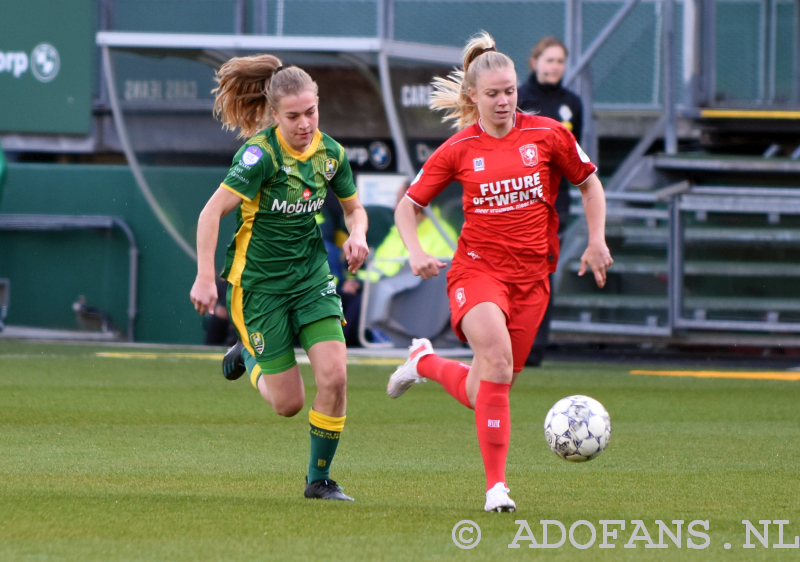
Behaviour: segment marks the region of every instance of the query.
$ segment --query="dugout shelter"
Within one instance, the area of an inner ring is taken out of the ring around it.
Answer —
[[[98,32],[97,43],[100,47],[108,97],[119,141],[139,189],[164,228],[187,255],[196,260],[195,250],[173,225],[153,194],[143,173],[129,136],[124,113],[120,105],[116,85],[112,51],[134,53],[152,57],[175,56],[203,62],[217,67],[233,56],[267,52],[278,56],[284,63],[301,65],[315,76],[314,67],[323,75],[332,58],[339,64],[350,66],[380,94],[383,113],[390,133],[396,161],[395,172],[410,181],[416,173],[419,164],[413,163],[409,153],[405,130],[400,117],[391,82],[390,60],[413,62],[412,72],[420,74],[420,67],[428,67],[431,74],[458,65],[462,59],[460,48],[393,41],[381,38],[372,39],[325,37],[275,37]],[[385,300],[415,300],[419,309],[432,311],[426,315],[406,322],[405,336],[394,341],[404,347],[414,334],[414,322],[420,322],[422,329],[432,322],[441,327],[437,332],[443,332],[449,320],[446,295],[441,284],[417,285],[397,288],[385,287]],[[426,214],[455,249],[455,242],[445,232],[435,214],[425,209]],[[375,317],[375,324],[390,321],[391,311],[387,308],[386,313]],[[351,87],[345,75],[339,73],[343,90]],[[364,308],[374,309],[368,301],[369,292],[364,293]],[[442,128],[434,121],[423,119],[432,123],[435,130]],[[321,86],[321,96],[325,95],[326,84]],[[402,310],[403,306],[394,306],[391,310]],[[425,76],[425,83],[429,83],[431,77]],[[427,102],[427,96],[420,96],[423,101]]]

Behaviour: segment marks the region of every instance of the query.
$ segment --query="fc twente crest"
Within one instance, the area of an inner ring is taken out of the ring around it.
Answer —
[[[525,166],[532,167],[538,164],[538,150],[536,144],[528,144],[519,148],[522,158],[523,162]]]

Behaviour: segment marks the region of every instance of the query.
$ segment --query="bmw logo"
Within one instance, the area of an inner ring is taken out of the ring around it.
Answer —
[[[388,146],[382,142],[377,141],[370,144],[369,149],[370,160],[374,167],[380,170],[387,168],[391,162],[391,154]]]
[[[31,70],[36,79],[44,83],[52,81],[57,76],[60,66],[60,59],[57,51],[52,45],[45,43],[41,43],[35,47],[31,53]]]

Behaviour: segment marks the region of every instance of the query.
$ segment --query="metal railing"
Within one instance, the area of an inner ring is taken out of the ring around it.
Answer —
[[[129,245],[128,305],[127,313],[128,317],[126,338],[129,342],[134,342],[134,329],[137,312],[137,287],[138,249],[135,238],[131,229],[121,218],[110,216],[90,216],[18,214],[0,214],[0,230],[9,231],[58,231],[80,229],[87,230],[110,230],[115,227],[120,229],[125,235]]]
[[[555,306],[580,311],[580,320],[566,320],[555,314],[550,327],[555,331],[669,337],[677,330],[708,330],[738,332],[800,333],[800,299],[791,297],[756,296],[731,292],[727,294],[686,294],[686,277],[705,277],[734,278],[763,277],[767,282],[784,279],[800,279],[800,262],[743,260],[728,252],[722,259],[685,260],[686,248],[694,245],[733,244],[740,250],[748,245],[781,244],[790,247],[800,247],[800,228],[781,225],[782,217],[800,217],[800,190],[777,188],[758,188],[691,185],[683,182],[657,192],[647,193],[607,193],[609,223],[606,234],[609,239],[622,239],[622,244],[666,248],[666,258],[634,256],[626,260],[623,254],[609,271],[609,275],[666,275],[667,289],[664,295],[606,294],[599,292],[555,295]],[[764,226],[702,226],[714,216],[740,217],[764,215]],[[640,322],[596,322],[591,315],[601,310],[640,310]],[[729,318],[738,314],[761,316],[759,320]],[[559,268],[576,271],[577,264],[565,262]],[[581,205],[572,205],[571,212],[578,215],[584,213]],[[687,216],[693,216],[694,225],[686,227]],[[791,316],[791,321],[781,321],[781,315]],[[662,312],[661,316],[648,311]]]

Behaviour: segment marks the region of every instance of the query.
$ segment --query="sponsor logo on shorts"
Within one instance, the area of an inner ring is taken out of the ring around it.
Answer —
[[[528,144],[519,148],[522,158],[523,163],[525,166],[532,167],[538,164],[538,147],[534,144]]]
[[[263,152],[259,148],[255,146],[251,146],[246,150],[242,156],[242,162],[248,166],[252,166],[258,162],[263,155]]]
[[[457,302],[459,306],[459,308],[463,307],[466,303],[466,299],[465,292],[464,288],[459,288],[456,290],[455,297]]]
[[[470,251],[467,255],[473,259],[476,260],[482,258],[474,251]]]
[[[475,172],[482,171],[486,170],[485,169],[485,164],[483,156],[478,158],[474,158],[473,161],[473,167]]]
[[[250,335],[250,339],[251,343],[257,354],[261,354],[265,348],[263,336],[260,332],[256,332]]]
[[[330,181],[335,175],[338,170],[339,164],[338,160],[331,158],[324,161],[324,174],[326,178]]]
[[[323,291],[320,292],[323,297],[326,296],[333,294],[336,294],[336,282],[333,280],[329,280],[327,285],[327,289]]]

